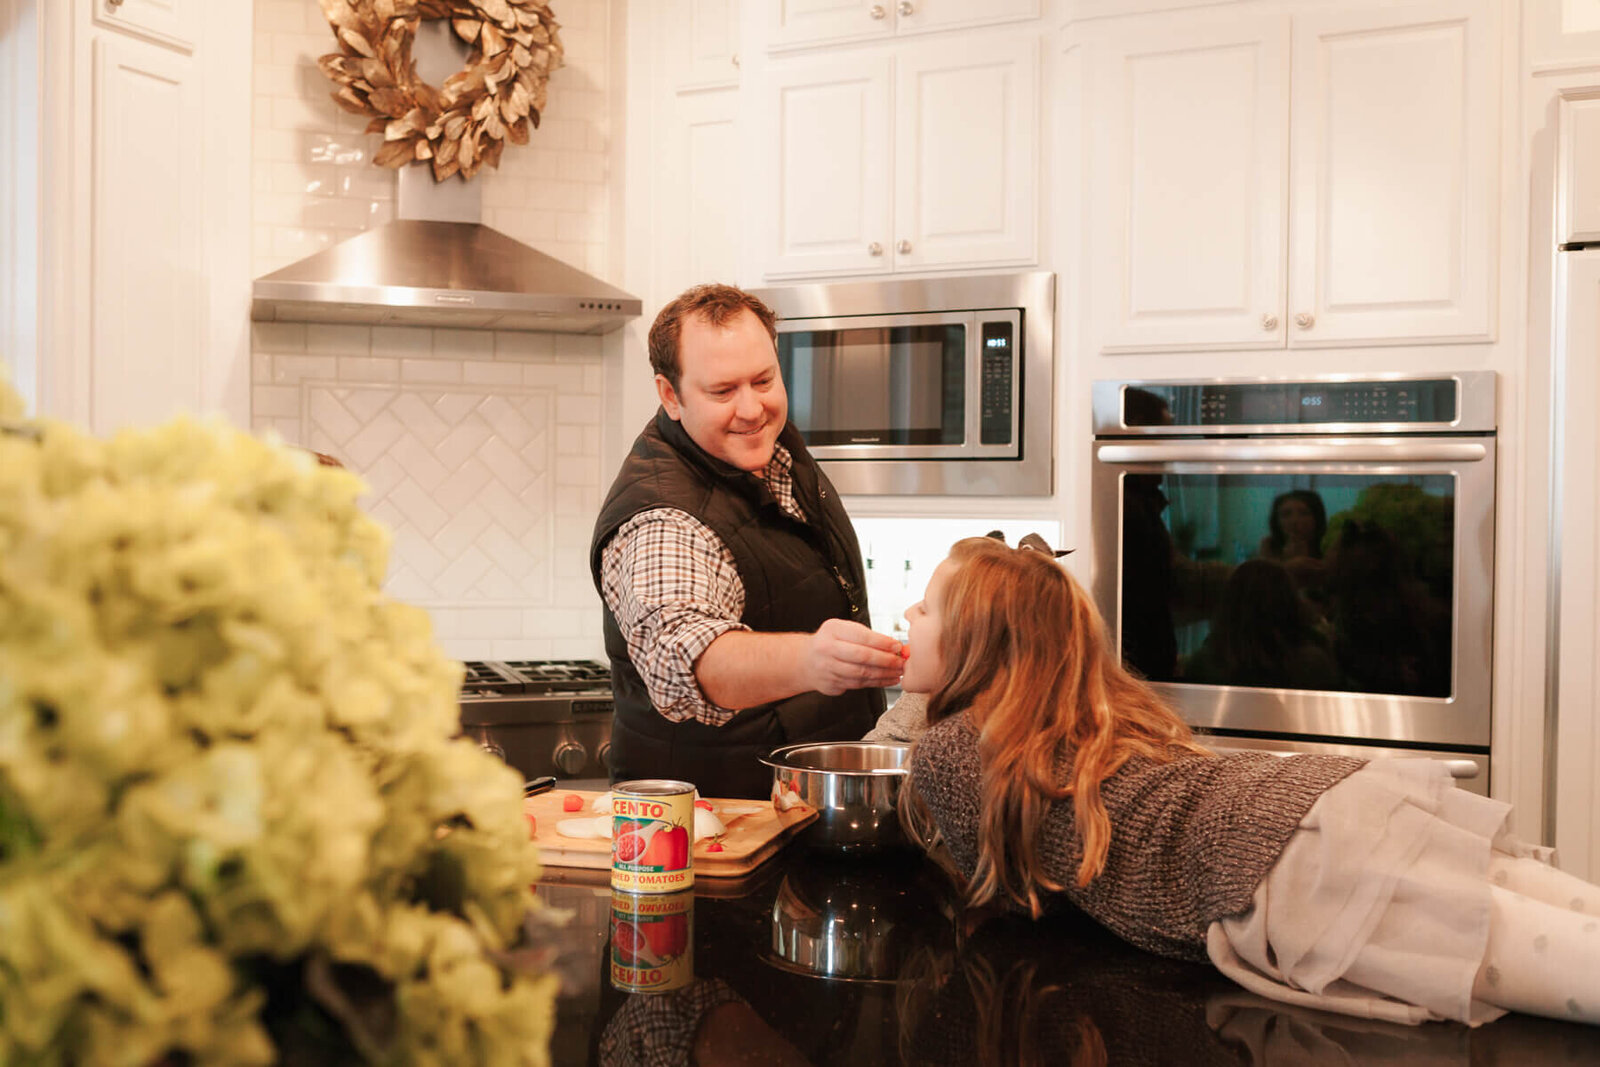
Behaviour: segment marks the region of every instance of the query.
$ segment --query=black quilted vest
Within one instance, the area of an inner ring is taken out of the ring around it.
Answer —
[[[757,632],[813,632],[829,617],[869,622],[863,570],[855,533],[834,489],[810,456],[792,423],[785,426],[778,440],[792,455],[795,498],[810,521],[802,523],[785,514],[762,480],[708,454],[671,418],[660,410],[637,438],[601,508],[591,544],[591,572],[599,589],[603,548],[621,525],[640,512],[665,506],[685,511],[712,529],[733,554],[746,598],[741,621]],[[721,728],[696,722],[672,723],[655,711],[611,610],[604,607],[604,632],[616,705],[609,758],[612,781],[664,776],[693,782],[706,796],[761,798],[770,794],[772,773],[758,758],[780,745],[805,741],[860,739],[885,707],[881,689],[852,690],[834,698],[811,691],[774,703],[741,710]]]

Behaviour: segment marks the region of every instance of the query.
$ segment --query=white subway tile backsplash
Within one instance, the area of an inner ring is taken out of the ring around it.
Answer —
[[[459,360],[413,359],[400,360],[400,377],[402,382],[438,382],[447,383],[460,382],[462,378],[462,364]]]
[[[337,361],[334,356],[317,354],[294,355],[283,353],[275,356],[273,366],[273,381],[280,384],[287,383],[297,384],[304,379],[313,378],[334,378],[337,371]]]
[[[256,386],[253,390],[253,414],[276,418],[299,417],[300,391],[296,388],[273,386]]]
[[[469,361],[462,364],[462,381],[471,384],[496,385],[520,385],[522,381],[521,368],[511,364]]]
[[[533,333],[502,331],[492,332],[494,357],[498,359],[525,361],[550,359],[554,356],[556,335],[545,333]]]
[[[398,358],[427,358],[433,355],[433,330],[426,328],[414,327],[375,326],[371,328],[371,352],[376,355]]]
[[[488,331],[464,329],[434,329],[433,334],[434,355],[456,359],[490,359],[494,355],[495,333]]]
[[[307,324],[306,339],[308,352],[330,357],[345,356],[368,356],[371,351],[371,330],[366,326],[333,324]]]
[[[373,382],[390,382],[399,380],[400,361],[396,359],[358,356],[344,356],[337,359],[337,375],[340,379]]]

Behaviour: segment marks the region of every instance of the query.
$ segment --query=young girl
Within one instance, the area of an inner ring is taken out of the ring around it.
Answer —
[[[1038,914],[1069,901],[1130,942],[1159,954],[1210,961],[1252,992],[1309,1007],[1406,1022],[1448,1018],[1476,1024],[1512,1010],[1600,1024],[1600,889],[1548,866],[1503,830],[1509,805],[1456,789],[1442,765],[1426,760],[1363,761],[1335,756],[1212,755],[1152,690],[1117,663],[1098,614],[1081,587],[1046,553],[975,538],[958,542],[933,575],[922,603],[912,608],[904,689],[929,693],[928,728],[913,751],[904,822],[929,847],[942,841],[968,885],[969,904],[1004,904]]]

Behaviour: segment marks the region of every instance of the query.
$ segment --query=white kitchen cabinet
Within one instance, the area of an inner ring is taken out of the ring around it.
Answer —
[[[1538,73],[1593,65],[1600,62],[1600,0],[1532,0],[1525,5],[1527,23],[1527,53],[1532,69]]]
[[[104,35],[94,42],[93,94],[90,114],[93,163],[91,219],[93,298],[86,304],[93,357],[89,386],[91,426],[105,434],[125,425],[161,421],[175,413],[201,410],[202,352],[206,290],[198,213],[201,157],[196,66],[187,57],[147,42]]]
[[[1156,39],[1146,32],[1108,39],[1097,67],[1095,196],[1108,207],[1095,218],[1095,304],[1101,348],[1107,351],[1338,346],[1490,340],[1493,323],[1497,104],[1491,12],[1486,0],[1430,0],[1426,2],[1316,10],[1290,16],[1217,14],[1187,19]]]
[[[766,198],[755,217],[762,274],[769,279],[807,275],[856,274],[1031,263],[1036,255],[1038,44],[1033,34],[964,41],[923,41],[889,55],[862,55],[847,59],[775,61],[767,67],[765,86],[756,105],[768,118],[757,186]]]
[[[1559,103],[1560,117],[1558,124],[1560,143],[1557,155],[1560,171],[1557,182],[1557,243],[1600,241],[1600,91],[1562,97]]]
[[[1104,52],[1096,68],[1093,162],[1096,209],[1090,222],[1099,266],[1092,274],[1106,350],[1231,347],[1246,343],[1283,345],[1284,325],[1288,135],[1289,21],[1283,16],[1256,14],[1141,35]]]
[[[678,58],[672,65],[671,81],[675,89],[723,87],[737,85],[739,80],[739,3],[735,0],[665,0],[659,16],[666,41],[666,55]]]
[[[92,0],[95,21],[99,24],[185,51],[192,51],[200,37],[201,4],[205,0]]]
[[[20,356],[37,370],[39,411],[108,434],[126,426],[155,424],[179,412],[219,412],[241,426],[249,422],[250,132],[250,78],[240,78],[238,57],[251,51],[250,6],[236,4],[76,0],[39,6],[37,193],[26,206],[38,223],[18,262],[37,262],[36,347]]]
[[[737,90],[725,90],[678,93],[671,104],[655,188],[657,201],[653,214],[658,221],[652,242],[657,258],[655,281],[660,292],[676,293],[694,284],[711,281],[737,282],[739,247],[745,193],[740,178],[741,155],[737,129]]]
[[[825,0],[768,0],[770,26],[768,48],[775,50],[860,41],[882,40],[898,35],[980,26],[1039,17],[1041,0]]]

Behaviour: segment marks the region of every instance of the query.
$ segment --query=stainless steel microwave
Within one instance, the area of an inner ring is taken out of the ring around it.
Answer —
[[[778,314],[778,355],[793,422],[840,492],[852,494],[1048,495],[1052,492],[1054,275],[1047,272],[808,285],[754,291]]]

